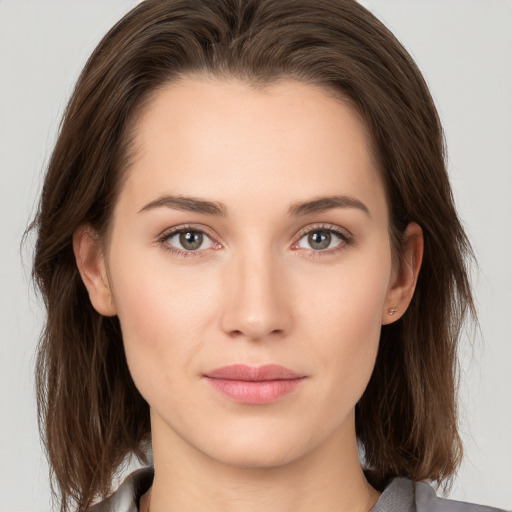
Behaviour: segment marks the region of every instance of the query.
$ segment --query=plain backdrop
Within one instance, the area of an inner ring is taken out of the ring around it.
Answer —
[[[464,338],[461,359],[461,430],[466,446],[466,457],[450,497],[512,509],[512,366],[512,63],[512,1],[506,0],[370,0],[363,2],[394,31],[419,64],[429,84],[444,123],[449,153],[449,169],[459,210],[481,265],[474,277],[482,334],[472,347]],[[59,120],[75,80],[89,53],[112,24],[138,2],[131,0],[0,0],[0,451],[0,512],[50,511],[50,499],[47,468],[38,438],[32,373],[38,334],[44,311],[29,283],[31,240],[20,255],[20,240],[35,207],[44,169],[55,140]]]

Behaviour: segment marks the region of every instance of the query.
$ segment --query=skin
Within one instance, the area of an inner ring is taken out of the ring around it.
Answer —
[[[275,83],[257,91],[239,81],[201,78],[186,78],[159,91],[145,108],[136,128],[134,159],[116,205],[107,240],[102,246],[87,225],[76,231],[74,241],[77,262],[94,307],[103,315],[119,315],[128,363],[136,386],[150,405],[155,472],[150,511],[314,511],[370,510],[379,495],[365,480],[358,457],[353,408],[364,391],[374,367],[381,325],[400,318],[412,298],[422,255],[421,229],[413,223],[407,227],[401,271],[393,267],[385,189],[371,153],[363,121],[353,109],[317,87],[290,80]],[[294,392],[266,405],[239,404],[219,393],[204,381],[204,373],[236,362],[251,365],[280,364],[307,377]],[[146,207],[165,195],[190,196],[223,203],[226,215],[184,211],[166,206]],[[351,205],[290,217],[289,206],[326,196],[347,196],[364,204],[367,210]],[[198,250],[185,249],[177,236],[165,238],[170,229],[184,227],[206,233]],[[340,229],[343,239],[330,232],[331,241],[327,250],[313,244],[307,233]],[[149,505],[149,493],[142,502],[143,509]]]

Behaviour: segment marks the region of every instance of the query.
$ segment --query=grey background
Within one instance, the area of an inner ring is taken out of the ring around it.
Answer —
[[[509,436],[512,431],[512,257],[512,124],[512,2],[508,0],[370,0],[363,2],[391,28],[415,58],[427,78],[445,126],[449,152],[449,168],[459,209],[481,265],[474,277],[482,330],[473,347],[464,339],[461,357],[461,430],[466,446],[466,457],[450,497],[512,509],[512,443]],[[19,242],[35,207],[45,163],[49,157],[62,111],[77,76],[89,53],[112,24],[137,2],[133,0],[0,0],[0,512],[50,511],[46,462],[38,440],[32,373],[36,343],[43,316],[42,307],[29,285],[30,245],[23,252],[25,265],[20,257]]]

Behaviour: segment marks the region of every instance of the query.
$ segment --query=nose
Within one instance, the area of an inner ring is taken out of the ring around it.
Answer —
[[[292,326],[292,315],[290,298],[287,294],[286,277],[282,268],[270,252],[258,251],[258,254],[246,255],[241,255],[230,262],[229,267],[224,275],[225,297],[221,317],[221,329],[232,337],[245,338],[253,340],[261,340],[271,337],[282,337],[290,331]]]

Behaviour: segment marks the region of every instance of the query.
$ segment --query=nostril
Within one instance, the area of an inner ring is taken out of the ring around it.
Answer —
[[[275,283],[270,279],[265,279],[266,286],[255,286],[256,280],[252,272],[250,282],[237,276],[236,283],[231,293],[227,294],[225,301],[220,307],[220,313],[219,324],[222,331],[235,341],[246,337],[253,340],[272,339],[276,340],[286,334],[290,328],[291,318],[291,305],[276,292]],[[272,289],[269,288],[272,283]]]
[[[248,332],[244,333],[244,331],[236,329],[238,330],[233,330],[229,332],[229,336],[233,338],[238,338],[242,337],[247,336],[256,340],[268,337],[278,337],[283,335],[284,330],[280,329],[276,329],[269,332],[267,335],[263,334],[259,334]]]

